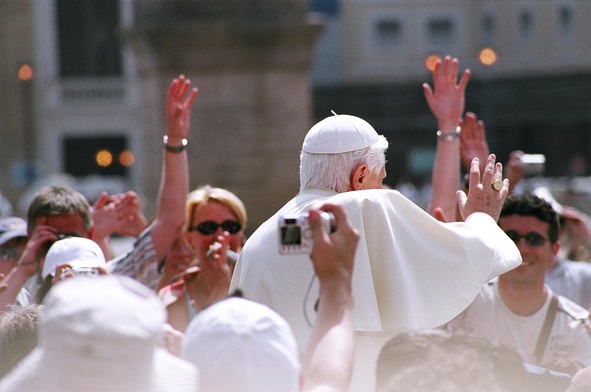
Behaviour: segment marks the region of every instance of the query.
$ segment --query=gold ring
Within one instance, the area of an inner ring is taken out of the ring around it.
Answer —
[[[502,187],[503,183],[502,180],[498,179],[496,179],[492,181],[491,186],[495,191],[500,191]]]

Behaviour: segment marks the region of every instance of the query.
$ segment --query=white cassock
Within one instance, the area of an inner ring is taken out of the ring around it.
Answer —
[[[267,305],[284,317],[292,327],[301,350],[305,348],[315,315],[314,306],[318,297],[318,283],[308,254],[284,255],[279,254],[279,216],[297,214],[328,202],[345,206],[352,224],[360,231],[360,240],[356,251],[353,278],[353,292],[355,300],[354,319],[356,334],[356,358],[352,390],[373,391],[375,362],[382,346],[388,338],[405,331],[437,327],[452,319],[471,303],[483,285],[493,278],[521,264],[520,252],[490,216],[484,213],[473,213],[463,222],[443,223],[436,220],[415,204],[396,191],[383,189],[337,193],[331,191],[314,189],[303,191],[258,228],[248,240],[241,252],[233,277],[230,290],[241,288],[245,297]]]

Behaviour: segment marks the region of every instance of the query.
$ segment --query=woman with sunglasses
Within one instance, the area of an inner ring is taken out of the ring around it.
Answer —
[[[186,202],[186,227],[184,231],[184,245],[194,254],[194,260],[188,267],[181,262],[177,263],[169,255],[165,267],[163,284],[170,283],[160,290],[161,297],[167,306],[169,322],[176,330],[183,331],[196,313],[217,300],[227,296],[234,264],[245,240],[244,232],[247,221],[246,210],[241,200],[230,191],[205,185],[189,193]]]

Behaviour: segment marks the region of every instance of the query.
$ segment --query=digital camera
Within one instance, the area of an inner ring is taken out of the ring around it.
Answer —
[[[64,268],[61,272],[60,279],[63,279],[74,276],[80,276],[95,277],[100,275],[100,272],[98,268],[86,266],[76,266],[69,268]]]
[[[311,229],[308,222],[308,213],[304,212],[297,215],[291,215],[281,216],[279,220],[279,250],[281,254],[289,254],[310,253],[313,245],[313,237]],[[321,217],[326,229],[329,233],[333,231],[331,214],[325,212],[321,212]]]

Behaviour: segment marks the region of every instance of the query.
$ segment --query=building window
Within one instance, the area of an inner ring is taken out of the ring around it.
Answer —
[[[396,50],[403,46],[404,38],[402,23],[398,19],[392,18],[379,19],[375,24],[375,39],[376,47],[383,50]]]
[[[520,38],[525,42],[531,41],[533,37],[534,27],[534,16],[530,10],[521,10],[518,17],[519,29]]]
[[[487,13],[481,16],[481,39],[482,43],[489,44],[493,43],[495,39],[496,33],[496,20],[493,14]]]
[[[563,5],[558,8],[557,20],[558,18],[558,29],[559,35],[563,38],[571,38],[573,31],[573,17],[572,10],[568,5]]]
[[[337,15],[339,12],[339,5],[338,0],[310,0],[310,9],[311,11],[323,13],[329,15]]]
[[[72,136],[63,138],[64,164],[63,166],[66,173],[78,177],[83,177],[89,175],[112,175],[125,177],[128,173],[129,167],[133,165],[133,157],[127,147],[127,138],[124,136]],[[96,133],[102,133],[98,130]]]
[[[118,0],[57,0],[57,9],[60,63],[60,76],[65,77],[94,76],[116,76],[122,73],[122,64],[120,43],[117,34],[119,23],[119,5]]]
[[[434,18],[429,20],[427,24],[427,32],[428,40],[431,45],[448,45],[453,43],[454,39],[455,30],[455,26],[453,22],[450,18]]]

